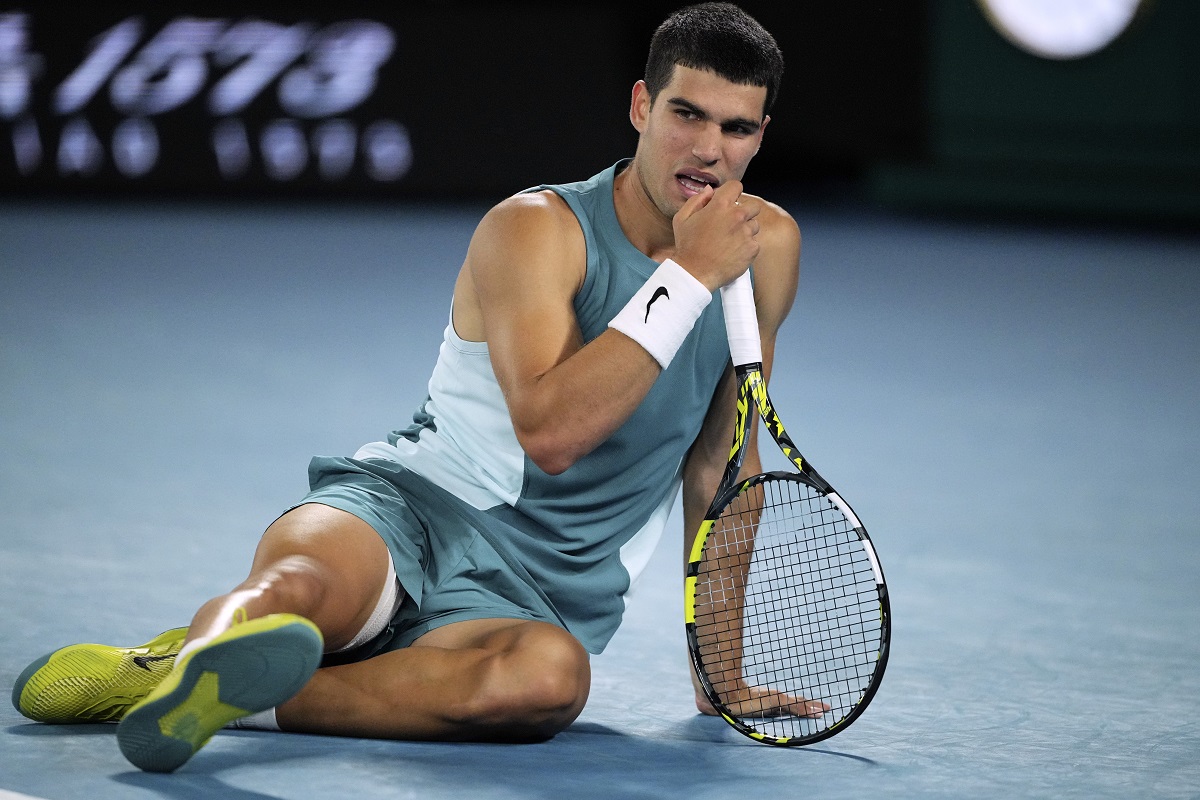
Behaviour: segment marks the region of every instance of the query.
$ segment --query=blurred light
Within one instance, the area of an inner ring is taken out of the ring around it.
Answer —
[[[159,138],[153,124],[144,118],[136,117],[123,120],[116,127],[113,138],[113,160],[119,171],[127,177],[133,178],[140,177],[150,172],[157,163],[159,152]]]
[[[1143,4],[1143,0],[979,0],[992,25],[1016,46],[1040,57],[1062,60],[1080,58],[1099,51],[1113,42],[1125,31]]]
[[[293,119],[279,119],[271,122],[264,128],[261,139],[262,156],[267,173],[273,179],[283,181],[292,180],[301,174],[307,166],[309,158],[307,143],[299,124]]]

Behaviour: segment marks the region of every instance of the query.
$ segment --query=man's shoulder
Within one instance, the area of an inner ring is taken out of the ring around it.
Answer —
[[[550,188],[518,193],[506,198],[491,208],[485,218],[494,224],[505,225],[555,227],[569,224],[579,227],[573,212],[566,201]]]
[[[512,195],[492,207],[478,225],[468,257],[490,253],[494,255],[504,254],[511,268],[518,263],[525,263],[536,254],[549,255],[571,262],[578,261],[582,272],[584,260],[584,235],[579,222],[566,202],[548,189]]]
[[[775,203],[754,195],[747,195],[761,204],[762,208],[758,217],[761,228],[761,234],[766,244],[789,245],[794,244],[798,246],[800,238],[800,230],[798,224],[791,214],[781,206]]]

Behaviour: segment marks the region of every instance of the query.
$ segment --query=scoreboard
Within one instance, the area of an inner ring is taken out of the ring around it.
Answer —
[[[371,3],[362,14],[328,3],[279,5],[275,11],[241,4],[51,4],[6,8],[0,1],[0,187],[11,192],[83,190],[428,195],[517,190],[534,175],[547,181],[587,175],[631,150],[632,132],[624,121],[627,87],[638,76],[622,74],[627,55],[603,44],[617,38],[613,17],[584,7],[427,4],[419,9]]]
[[[47,75],[46,56],[32,48],[32,16],[20,12],[0,15],[0,62],[5,70],[0,113],[11,127],[12,166],[22,178],[49,172],[61,178],[97,176],[108,167],[125,179],[140,179],[161,171],[195,171],[199,159],[224,180],[238,180],[250,174],[252,164],[275,181],[294,181],[312,167],[324,180],[341,181],[357,170],[370,181],[386,183],[402,180],[411,166],[412,152],[406,125],[383,112],[373,119],[364,117],[384,69],[395,53],[396,35],[390,26],[376,20],[353,19],[322,26],[251,19],[176,17],[154,26],[134,14],[93,35],[65,74]],[[172,118],[201,126],[207,147],[174,148]],[[246,117],[250,107],[270,103],[279,114],[250,128]]]

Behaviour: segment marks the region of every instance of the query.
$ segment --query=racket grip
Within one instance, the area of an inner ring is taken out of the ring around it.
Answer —
[[[749,269],[740,276],[721,288],[721,296],[731,356],[734,366],[739,367],[762,362],[761,344],[752,283]]]

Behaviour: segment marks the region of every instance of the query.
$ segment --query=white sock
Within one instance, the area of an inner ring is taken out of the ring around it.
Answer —
[[[228,724],[225,728],[251,730],[274,731],[282,731],[277,721],[275,708],[270,708],[265,710],[242,717]]]

